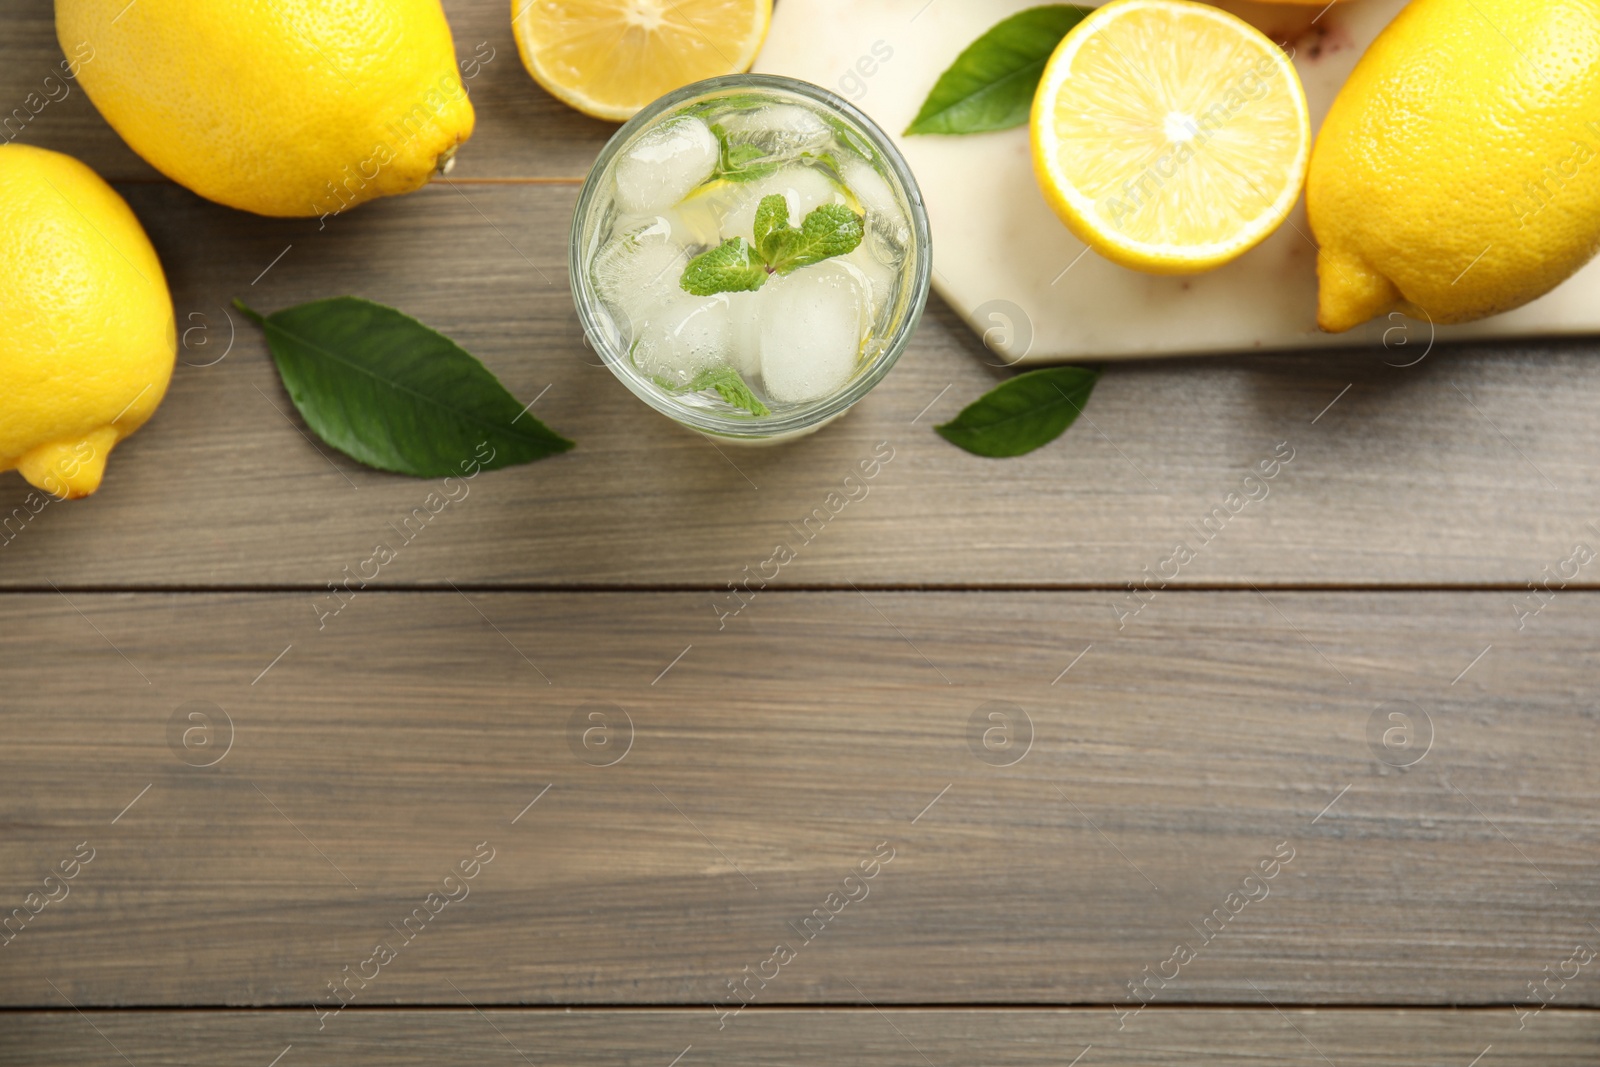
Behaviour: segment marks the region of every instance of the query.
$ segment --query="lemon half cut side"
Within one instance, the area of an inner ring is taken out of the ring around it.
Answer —
[[[772,0],[511,0],[513,30],[524,65],[542,87],[569,106],[596,118],[622,122],[656,99],[684,85],[712,77],[744,72],[752,66],[770,24]]]
[[[1188,0],[1116,0],[1096,10],[1067,35],[1047,63],[1029,122],[1036,175],[1047,202],[1075,235],[1106,258],[1133,269],[1161,274],[1194,273],[1218,267],[1254,247],[1279,227],[1295,205],[1305,181],[1311,142],[1306,96],[1288,55],[1265,35],[1231,14]]]

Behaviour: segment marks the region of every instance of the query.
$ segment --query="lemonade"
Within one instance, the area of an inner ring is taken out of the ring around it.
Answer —
[[[816,87],[786,79],[749,75],[705,81],[666,97],[619,131],[588,178],[573,227],[573,290],[589,336],[614,372],[651,405],[695,429],[732,438],[767,439],[808,431],[844,411],[880,379],[905,345],[926,300],[930,266],[926,220],[915,181],[881,131],[847,103]]]

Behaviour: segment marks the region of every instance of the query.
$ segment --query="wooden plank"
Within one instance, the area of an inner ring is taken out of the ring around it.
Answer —
[[[357,592],[334,617],[316,594],[15,594],[2,597],[0,904],[40,910],[0,953],[0,1005],[52,1006],[47,977],[78,1005],[338,1005],[327,984],[366,968],[355,1006],[453,1002],[447,981],[483,1003],[720,1005],[961,1002],[1169,1006],[1196,1003],[1510,1004],[1596,939],[1591,905],[1600,889],[1592,689],[1600,596],[1564,593],[1517,640],[1503,634],[1504,594],[1166,593],[1120,634],[1100,593],[769,593],[759,595],[719,633],[708,594],[379,593]],[[1600,1005],[1588,964],[1558,991],[1557,1006]],[[83,845],[95,852],[64,890],[43,881]],[[483,849],[494,854],[464,889],[444,876]],[[771,979],[735,996],[746,967]],[[380,940],[395,959],[373,964]]]
[[[1160,571],[1180,538],[1197,550],[1192,562],[1165,569],[1176,584],[1356,583],[1401,585],[1498,582],[1521,588],[1570,557],[1575,541],[1597,542],[1600,430],[1589,399],[1600,392],[1600,368],[1589,343],[1435,352],[1413,369],[1385,367],[1381,349],[1356,350],[1340,361],[1260,357],[1108,369],[1083,420],[1060,441],[1015,461],[979,460],[942,441],[931,429],[998,380],[969,331],[935,301],[911,349],[877,391],[846,418],[805,440],[775,449],[716,448],[644,408],[583,347],[564,268],[573,187],[441,185],[319,224],[254,218],[206,204],[169,185],[125,186],[170,271],[185,346],[171,394],[153,423],[118,450],[103,490],[89,502],[48,507],[0,546],[0,584],[322,585],[425,496],[430,486],[317,454],[304,437],[256,331],[227,307],[239,295],[265,310],[349,291],[399,306],[460,340],[579,447],[559,459],[485,476],[474,484],[471,520],[442,524],[379,581],[410,585],[451,581],[516,585],[677,583],[721,587],[760,560],[882,446],[895,457],[776,580],[780,585],[1120,585]],[[1245,480],[1283,441],[1294,457],[1267,482]],[[27,500],[27,486],[0,475],[0,516]],[[1228,494],[1269,494],[1230,516]],[[1222,532],[1201,541],[1205,521]],[[1593,566],[1573,581],[1593,585]]]
[[[15,141],[61,151],[79,158],[109,180],[160,178],[157,172],[132,152],[102,119],[80,85],[65,76],[71,68],[62,66],[66,58],[55,36],[52,0],[0,0],[0,24],[6,33],[0,52],[6,59],[0,66],[0,143]]]
[[[530,77],[520,61],[510,26],[510,4],[505,0],[444,0],[468,90],[472,93],[477,119],[475,134],[459,154],[453,176],[460,178],[581,178],[616,125],[586,117],[549,96]],[[100,117],[80,85],[61,79],[63,54],[56,40],[51,0],[0,0],[0,22],[6,33],[0,66],[0,141],[16,140],[74,154],[110,180],[158,179],[160,174],[133,153]]]
[[[0,1033],[0,1067],[46,1067],[120,1061],[112,1046],[141,1067],[217,1062],[265,1065],[280,1053],[287,1064],[430,1065],[444,1063],[577,1063],[620,1067],[662,1067],[682,1052],[685,1067],[785,1067],[792,1064],[863,1063],[892,1067],[981,1062],[1002,1067],[1066,1064],[1082,1051],[1082,1064],[1169,1067],[1247,1062],[1270,1067],[1328,1062],[1355,1067],[1411,1067],[1423,1063],[1467,1065],[1477,1056],[1502,1067],[1589,1067],[1600,1048],[1600,1020],[1592,1013],[1550,1011],[1519,1032],[1512,1010],[1479,1011],[1425,1010],[1390,1011],[1183,1009],[1152,1012],[1122,1034],[1108,1028],[1106,1012],[1094,1010],[923,1010],[876,1012],[869,1008],[772,1012],[754,1010],[720,1033],[701,1014],[678,1011],[539,1011],[490,1009],[479,1014],[463,1006],[447,1011],[351,1012],[322,1033],[300,1012],[22,1013],[8,1017]]]
[[[618,128],[618,124],[590,118],[551,97],[533,80],[520,60],[511,28],[510,0],[443,0],[455,38],[459,61],[469,64],[463,70],[464,82],[472,96],[477,123],[473,137],[461,150],[451,177],[465,179],[558,178],[578,180],[587,174],[601,147]]]

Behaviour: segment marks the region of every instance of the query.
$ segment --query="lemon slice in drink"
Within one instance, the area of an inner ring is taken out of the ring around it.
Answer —
[[[524,65],[539,84],[557,98],[590,116],[615,121],[627,120],[647,104],[676,88],[710,77],[745,72],[752,64],[768,30],[773,0],[512,0],[513,30]]]
[[[1305,94],[1288,56],[1266,36],[1231,14],[1189,0],[1113,0],[1087,17],[1066,36],[1046,65],[1029,122],[1036,177],[1050,205],[1077,237],[1108,259],[1136,270],[1165,274],[1199,272],[1227,263],[1259,243],[1285,221],[1305,181],[1311,140]]]

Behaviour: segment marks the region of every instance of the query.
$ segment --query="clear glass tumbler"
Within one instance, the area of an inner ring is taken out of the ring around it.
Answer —
[[[927,300],[932,263],[928,223],[919,188],[904,159],[880,128],[847,101],[815,85],[779,76],[747,74],[704,80],[666,95],[621,127],[603,149],[582,188],[573,220],[569,265],[573,295],[587,338],[614,374],[644,402],[684,426],[730,442],[768,443],[807,434],[849,409],[882,379],[909,343]],[[853,249],[818,259],[744,259],[741,288],[696,295],[687,290],[683,272],[697,255],[729,245],[761,246],[759,230],[772,228],[773,196],[781,196],[796,243],[813,249],[805,220],[814,214],[818,234],[838,222],[861,235]]]

